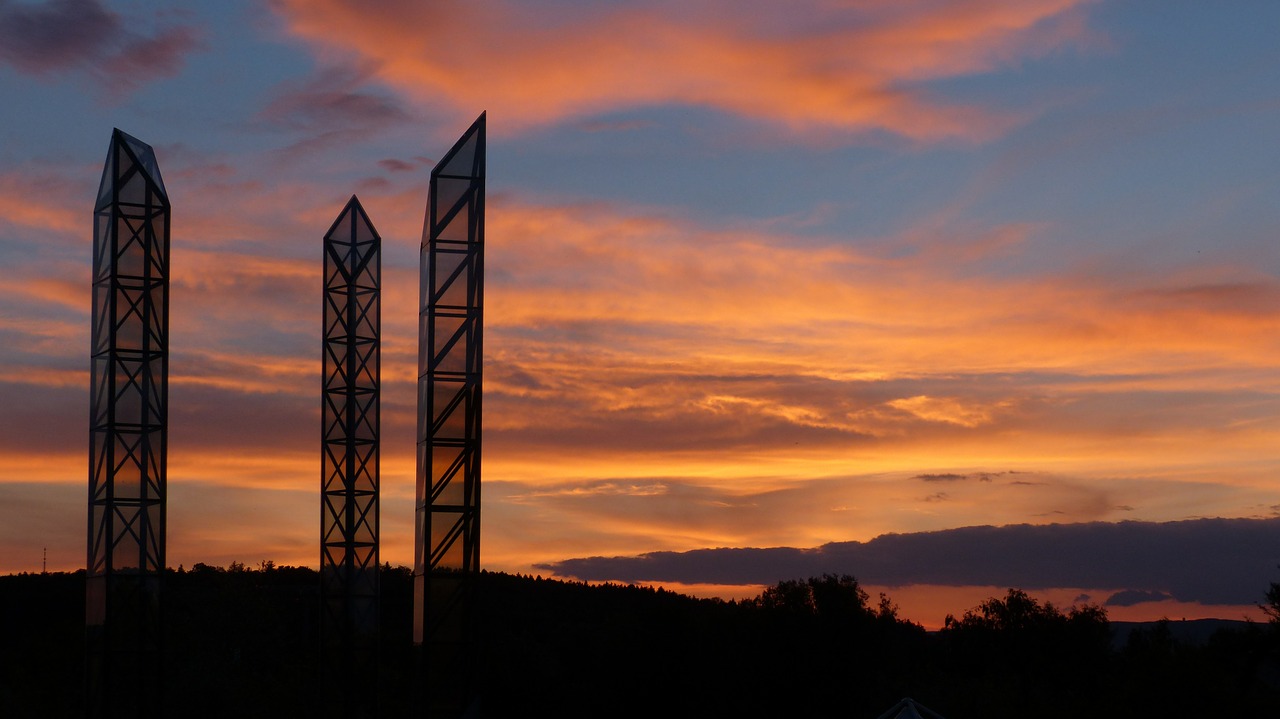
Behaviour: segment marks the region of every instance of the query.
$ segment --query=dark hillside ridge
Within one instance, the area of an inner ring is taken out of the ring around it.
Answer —
[[[936,633],[897,618],[891,601],[871,602],[851,577],[827,576],[781,583],[745,603],[700,599],[654,588],[580,583],[487,572],[478,581],[483,716],[784,716],[873,718],[906,696],[950,719],[1165,716],[1280,716],[1280,626],[1260,624],[1109,624],[1099,609],[1062,614],[1019,592],[991,600]],[[173,717],[319,717],[317,654],[318,575],[312,569],[264,565],[258,568],[198,566],[166,574],[166,703]],[[84,574],[55,573],[0,576],[0,717],[79,717],[83,665]],[[377,695],[383,717],[412,716],[416,657],[411,641],[412,588],[408,568],[383,567],[382,664]]]

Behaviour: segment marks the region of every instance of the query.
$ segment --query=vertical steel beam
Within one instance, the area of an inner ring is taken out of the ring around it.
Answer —
[[[161,715],[162,676],[160,590],[165,561],[169,253],[170,204],[152,148],[116,128],[113,133],[95,206],[92,289],[89,485],[86,589],[86,707],[89,717],[148,717]]]
[[[429,716],[461,716],[476,700],[476,654],[473,604],[474,578],[479,571],[480,517],[484,207],[485,193],[485,116],[483,112],[432,171],[420,257],[420,294],[414,641],[421,646],[425,693],[420,697],[422,713]]]
[[[338,717],[373,717],[377,711],[377,673],[379,638],[379,529],[380,237],[354,195],[324,237],[324,258],[321,519],[321,635],[323,654],[322,708],[328,715]]]

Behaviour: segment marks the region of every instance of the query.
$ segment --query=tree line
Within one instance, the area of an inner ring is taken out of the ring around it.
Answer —
[[[781,582],[742,602],[696,598],[657,588],[615,584],[598,585],[484,571],[477,581],[481,691],[484,716],[789,716],[873,718],[907,696],[948,718],[1280,715],[1280,585],[1272,584],[1264,607],[1274,621],[1219,631],[1204,643],[1178,640],[1166,622],[1138,628],[1118,643],[1104,608],[1092,605],[1059,608],[1016,588],[947,619],[937,632],[903,619],[889,596],[871,599],[852,575],[830,575]],[[317,717],[332,690],[319,682],[318,575],[313,569],[261,563],[258,567],[197,565],[165,573],[166,701],[172,716]],[[0,717],[79,717],[83,662],[84,578],[80,572],[0,576]],[[384,717],[412,716],[417,688],[416,658],[411,641],[412,583],[409,568],[386,566],[382,569],[381,660],[377,687],[367,687]]]

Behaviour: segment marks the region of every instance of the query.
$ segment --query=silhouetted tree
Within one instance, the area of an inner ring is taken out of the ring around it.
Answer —
[[[800,615],[810,615],[826,619],[845,618],[868,618],[875,615],[868,607],[868,596],[854,576],[825,574],[820,577],[811,577],[806,580],[786,580],[767,588],[756,598],[745,602],[768,611]]]
[[[940,634],[948,672],[954,673],[952,688],[966,686],[965,692],[950,694],[957,713],[964,715],[1063,717],[1087,715],[1104,693],[1110,654],[1110,629],[1104,608],[1095,606],[1073,607],[1064,613],[1049,602],[1041,603],[1022,590],[1009,589],[1004,598],[989,598],[957,619],[948,614]]]
[[[1265,603],[1258,606],[1267,614],[1271,623],[1276,624],[1280,624],[1280,583],[1272,582],[1265,594]]]

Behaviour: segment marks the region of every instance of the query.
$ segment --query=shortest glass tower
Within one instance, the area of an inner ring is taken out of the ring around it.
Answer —
[[[328,716],[353,717],[374,716],[376,708],[379,613],[379,436],[380,330],[380,238],[357,198],[353,195],[324,238],[324,258],[321,519],[321,628],[324,706]]]

